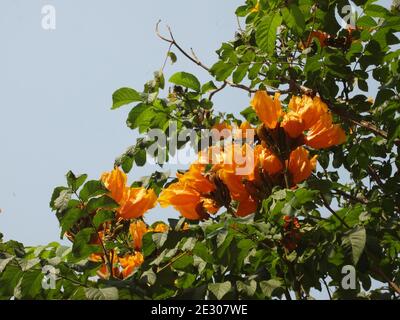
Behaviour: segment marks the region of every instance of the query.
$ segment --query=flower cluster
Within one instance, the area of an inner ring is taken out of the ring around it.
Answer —
[[[233,143],[222,146],[211,146],[206,152],[201,152],[197,161],[191,165],[186,173],[177,175],[178,181],[170,185],[162,191],[159,200],[162,207],[172,206],[179,211],[181,215],[191,220],[200,220],[208,218],[210,214],[216,214],[222,205],[238,216],[245,216],[255,212],[262,200],[271,193],[274,186],[292,187],[308,178],[316,167],[317,161],[317,155],[311,156],[307,147],[315,149],[327,148],[343,143],[347,137],[339,124],[335,124],[326,104],[317,96],[313,98],[309,96],[291,98],[286,112],[282,109],[279,92],[272,98],[264,91],[259,90],[250,103],[262,123],[258,128],[253,128],[246,122],[235,128],[235,138],[246,139],[246,130],[254,130],[256,137],[256,142],[243,144]],[[218,130],[233,129],[232,125],[221,123],[213,127]],[[237,135],[237,129],[242,130],[241,134]]]
[[[129,253],[121,255],[117,250],[113,249],[108,252],[108,257],[103,253],[91,254],[90,260],[96,262],[103,262],[97,274],[103,278],[109,278],[111,268],[112,277],[124,279],[130,276],[136,268],[142,264],[144,260],[141,250],[142,244],[142,238],[146,232],[164,232],[168,231],[168,227],[164,224],[158,224],[153,228],[149,228],[140,218],[150,209],[156,205],[157,197],[153,189],[127,187],[127,175],[117,167],[110,172],[103,173],[101,180],[109,191],[109,196],[120,206],[116,210],[116,225],[122,225],[127,221],[135,219],[129,226],[129,232],[131,239],[130,244]],[[115,230],[112,231],[108,224],[103,224],[95,239],[92,239],[91,243],[99,245],[114,237]]]
[[[141,251],[142,247],[142,240],[144,235],[149,232],[168,232],[169,228],[165,223],[159,223],[152,228],[147,226],[143,220],[138,219],[130,223],[129,227],[130,243],[130,252],[121,256],[116,249],[110,251],[108,259],[105,258],[104,254],[93,254],[90,256],[90,260],[96,262],[101,262],[102,264],[98,272],[98,275],[103,278],[110,278],[108,263],[112,264],[112,277],[117,278],[124,279],[130,276],[145,260]],[[98,232],[98,238],[93,241],[94,244],[100,244],[100,241],[105,241],[105,231]]]

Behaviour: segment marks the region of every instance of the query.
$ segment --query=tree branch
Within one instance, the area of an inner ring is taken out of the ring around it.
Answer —
[[[199,60],[191,47],[191,54],[185,51],[177,42],[174,37],[170,27],[168,25],[167,27],[169,34],[170,38],[169,39],[162,35],[159,30],[159,25],[161,21],[160,19],[156,25],[156,35],[162,40],[169,43],[171,46],[175,46],[185,57],[211,74],[211,69]],[[234,88],[238,88],[246,91],[250,94],[257,91],[257,89],[253,89],[245,85],[241,84],[234,84],[231,80],[225,79],[227,80],[222,81],[227,85]],[[277,91],[266,91],[271,95],[278,91],[282,93],[286,93],[290,90],[280,91],[279,89],[273,88]]]

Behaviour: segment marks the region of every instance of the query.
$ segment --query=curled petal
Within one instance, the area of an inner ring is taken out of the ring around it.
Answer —
[[[268,128],[272,129],[276,128],[278,122],[281,115],[282,111],[281,105],[279,100],[280,94],[276,92],[274,99],[269,96],[266,91],[260,90],[255,93],[254,99],[251,101],[251,105],[255,111],[259,118]]]

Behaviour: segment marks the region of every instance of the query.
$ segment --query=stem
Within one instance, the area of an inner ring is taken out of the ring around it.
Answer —
[[[329,299],[332,300],[332,297],[328,284],[327,284],[325,279],[323,277],[322,280],[324,284],[324,286],[325,286],[328,293]]]
[[[325,198],[321,193],[320,196],[323,202],[325,207],[343,224],[346,228],[351,229],[351,227],[339,216],[337,214],[330,206],[326,199]]]
[[[168,25],[167,28],[169,32],[170,39],[167,38],[161,35],[159,31],[159,25],[161,21],[162,20],[159,20],[156,25],[156,33],[157,35],[160,39],[169,43],[171,47],[174,46],[188,59],[194,63],[202,68],[209,73],[211,73],[211,71],[209,67],[204,64],[198,59],[192,48],[191,51],[192,55],[191,55],[182,48],[177,42],[174,37],[170,27]],[[236,84],[229,80],[224,80],[223,82],[227,85],[247,91],[249,93],[253,93],[257,91],[257,90],[241,84]],[[268,91],[267,90],[268,94],[272,95],[276,92],[272,91]],[[274,89],[278,91],[278,89],[274,88]]]
[[[185,251],[181,253],[177,256],[164,266],[158,269],[157,268],[157,273],[159,273],[165,269],[170,266],[175,262],[184,256],[190,253],[189,251]]]

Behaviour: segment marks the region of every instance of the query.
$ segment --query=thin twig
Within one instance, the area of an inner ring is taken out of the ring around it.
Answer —
[[[324,286],[325,286],[328,293],[329,299],[332,300],[332,297],[329,287],[324,278],[322,278],[322,280],[324,284]]]
[[[156,25],[156,35],[162,40],[168,42],[171,46],[175,46],[185,57],[211,74],[211,69],[199,60],[195,53],[193,49],[191,49],[191,54],[190,54],[183,49],[177,42],[174,37],[170,27],[168,25],[167,28],[169,33],[170,39],[169,39],[162,35],[161,34],[159,30],[159,25],[161,21],[162,20],[159,20]],[[226,79],[223,82],[232,87],[241,89],[246,91],[249,93],[253,93],[257,91],[256,89],[253,89],[249,87],[242,84],[236,84],[231,81]],[[269,95],[270,94],[274,94],[276,92],[274,91],[267,91]],[[279,91],[278,89],[275,90]]]
[[[330,206],[326,199],[325,198],[322,194],[320,194],[320,198],[321,198],[323,202],[325,207],[342,223],[346,228],[351,229],[351,227],[339,216],[337,214]]]

